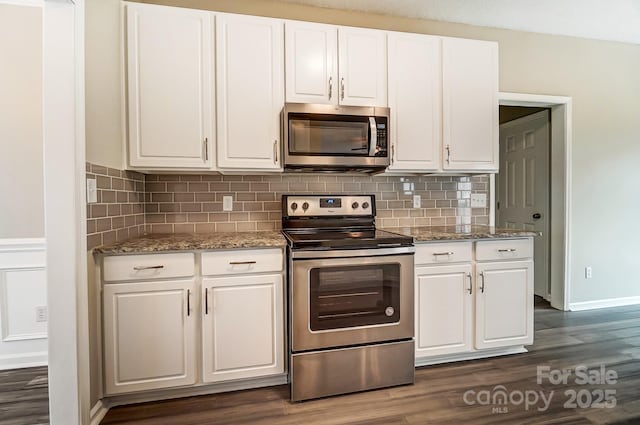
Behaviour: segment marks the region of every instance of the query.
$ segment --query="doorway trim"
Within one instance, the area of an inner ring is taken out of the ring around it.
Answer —
[[[572,98],[567,96],[540,95],[536,94],[503,92],[499,92],[498,97],[500,106],[546,107],[551,109],[551,144],[550,179],[551,183],[550,204],[551,225],[550,238],[550,300],[552,307],[568,312],[571,289],[571,191],[572,183],[571,179],[572,161]],[[489,218],[491,226],[495,226],[495,174],[490,174],[490,207]],[[564,258],[561,265],[552,258]]]

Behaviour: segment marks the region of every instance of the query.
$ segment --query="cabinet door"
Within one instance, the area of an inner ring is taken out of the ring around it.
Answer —
[[[129,162],[132,167],[190,168],[209,168],[212,164],[208,157],[212,144],[213,113],[212,72],[212,16],[209,12],[179,8],[132,3],[126,4],[129,154]]]
[[[280,134],[280,115],[284,105],[284,61],[283,50],[284,38],[282,21],[273,19],[241,15],[219,14],[216,18],[217,51],[216,55],[217,85],[217,115],[218,164],[221,169],[280,170],[279,152]]]
[[[475,344],[478,349],[532,344],[533,340],[533,310],[534,306],[533,291],[533,261],[512,261],[495,263],[478,263],[476,267],[476,338]]]
[[[386,31],[346,27],[340,27],[338,31],[339,43],[338,47],[339,63],[339,103],[344,105],[363,106],[387,106],[387,64]]]
[[[103,293],[105,394],[114,394],[195,384],[196,380],[195,367],[196,323],[194,281],[168,281],[104,285]]]
[[[337,104],[338,100],[337,61],[337,30],[336,26],[293,21],[286,21],[285,26],[285,58],[286,102],[326,104]]]
[[[416,358],[472,351],[472,300],[471,263],[453,266],[435,266],[416,268],[416,275]]]
[[[390,171],[437,171],[440,167],[441,122],[441,38],[415,34],[397,33],[388,33],[389,50],[388,54],[389,66],[388,84],[389,104],[391,115],[390,131],[391,135],[391,160]]]
[[[284,347],[283,282],[281,273],[271,275],[249,275],[219,278],[203,279],[204,316],[203,325],[203,382],[212,382],[270,375],[284,373]]]
[[[498,171],[498,49],[497,43],[484,41],[449,38],[443,38],[443,132],[444,156],[443,169],[448,170],[475,170]]]

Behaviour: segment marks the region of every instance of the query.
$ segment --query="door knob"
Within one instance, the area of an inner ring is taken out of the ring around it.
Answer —
[[[533,219],[537,219],[536,220],[541,218],[541,214],[539,213],[535,213],[532,215]]]

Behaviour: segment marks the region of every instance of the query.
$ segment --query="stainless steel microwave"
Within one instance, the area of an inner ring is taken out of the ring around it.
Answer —
[[[388,132],[389,118],[389,107],[362,107],[287,103],[283,111],[283,154],[285,170],[294,171],[359,171],[369,173],[383,172],[389,164]]]

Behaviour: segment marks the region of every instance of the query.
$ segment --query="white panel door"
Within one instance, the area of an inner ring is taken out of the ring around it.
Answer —
[[[441,41],[440,37],[403,33],[388,33],[388,93],[389,97],[388,102],[391,113],[390,133],[391,137],[391,164],[388,171],[407,171],[412,172],[437,171],[440,167],[441,125]]]
[[[340,27],[338,31],[339,80],[339,103],[343,105],[364,106],[387,106],[387,56],[386,35],[385,31],[348,27]]]
[[[191,279],[183,281],[166,281],[104,285],[103,294],[105,394],[114,394],[145,390],[174,387],[194,384],[196,380],[195,368],[196,326],[197,314],[194,310],[196,296],[194,292],[195,284]]]
[[[498,227],[529,230],[541,232],[541,236],[534,238],[535,294],[548,300],[550,294],[549,279],[549,200],[550,124],[549,111],[546,110],[500,125],[500,170],[497,180],[497,201],[496,208]]]
[[[443,164],[444,170],[498,171],[498,44],[493,42],[452,38],[444,37],[443,42]]]
[[[213,15],[209,12],[179,8],[133,3],[126,3],[129,154],[129,162],[132,167],[189,168],[210,168],[209,152],[213,143],[212,40]]]
[[[337,27],[328,25],[294,21],[286,21],[285,26],[285,61],[286,101],[297,103],[337,104],[338,100],[337,61]]]
[[[270,275],[249,275],[207,279],[203,279],[203,337],[203,382],[212,382],[279,374],[284,372],[284,302],[283,281],[281,273]]]
[[[280,115],[284,105],[284,37],[283,24],[281,20],[242,15],[220,14],[216,16],[216,53],[218,166],[222,169],[281,170],[279,154],[280,134]]]
[[[510,262],[480,263],[476,264],[476,338],[475,345],[477,349],[492,348],[519,345],[533,344],[533,310],[534,306],[533,291],[533,261],[510,261]]]
[[[417,268],[415,281],[416,313],[416,358],[472,351],[473,347],[472,326],[473,297],[472,272],[471,263],[453,266],[433,266]]]

